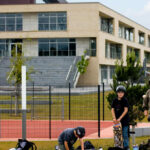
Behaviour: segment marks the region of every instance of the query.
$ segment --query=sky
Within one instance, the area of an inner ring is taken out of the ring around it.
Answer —
[[[145,27],[150,29],[150,0],[66,0],[69,2],[99,2],[116,11],[127,17],[144,26]],[[40,3],[43,1],[41,0],[37,0],[38,3]]]

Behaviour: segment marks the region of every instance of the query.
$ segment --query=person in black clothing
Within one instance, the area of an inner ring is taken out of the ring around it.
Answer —
[[[77,140],[79,137],[81,145],[81,150],[84,150],[84,146],[83,139],[82,139],[85,135],[85,129],[82,127],[78,127],[76,128],[69,128],[63,131],[60,135],[58,139],[59,147],[60,150],[74,150],[73,145]]]
[[[129,123],[129,119],[128,110],[129,106],[127,98],[125,98],[125,96],[126,88],[123,86],[121,85],[116,88],[117,96],[118,97],[114,99],[111,108],[112,106],[112,115],[114,124],[117,124],[121,122],[122,127],[123,141],[123,145],[125,150],[128,150],[129,148],[129,139],[128,135]]]

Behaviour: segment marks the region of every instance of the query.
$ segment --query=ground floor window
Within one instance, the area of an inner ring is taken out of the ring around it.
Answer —
[[[56,39],[40,39],[38,40],[39,44],[39,56],[76,56],[76,39],[72,38],[68,39],[69,38],[60,38]]]
[[[102,65],[100,66],[101,76],[101,82],[107,84],[113,83],[112,82],[113,76],[115,73],[115,66]]]
[[[147,63],[150,63],[150,52],[145,52],[145,56]]]
[[[19,54],[21,53],[22,55],[22,39],[0,39],[0,57],[8,57]]]

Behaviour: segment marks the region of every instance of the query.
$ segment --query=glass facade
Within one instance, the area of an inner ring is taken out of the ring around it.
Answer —
[[[76,40],[72,38],[72,39],[65,38],[62,38],[58,39],[39,39],[39,56],[76,56]]]
[[[139,44],[140,44],[144,45],[145,43],[145,33],[139,32]]]
[[[18,54],[22,54],[22,39],[0,39],[0,57],[9,57],[15,54],[15,55]]]
[[[52,12],[48,13],[39,13],[38,16],[38,20],[39,30],[47,31],[48,30],[67,30],[67,16],[66,12]]]
[[[101,30],[108,33],[113,34],[113,19],[111,18],[101,18]]]
[[[147,61],[147,63],[150,63],[150,52],[145,52],[145,57]]]
[[[5,40],[0,40],[0,57],[9,56],[8,45],[8,40],[3,39]]]
[[[135,48],[129,47],[127,47],[127,53],[132,53],[130,52],[134,51],[136,58],[136,59],[140,59],[140,50]]]
[[[0,14],[0,31],[22,31],[22,25],[23,27],[22,22],[22,14]]]
[[[106,58],[117,59],[121,59],[122,55],[122,45],[120,44],[118,44],[106,42],[105,47],[105,56]]]
[[[134,36],[133,31],[135,29],[131,28],[128,28],[121,25],[119,25],[119,37],[123,38],[127,40],[132,41],[134,40]]]

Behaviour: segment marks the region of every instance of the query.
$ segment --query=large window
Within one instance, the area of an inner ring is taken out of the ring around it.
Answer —
[[[101,18],[101,30],[108,33],[113,34],[113,19],[111,18]]]
[[[108,77],[108,73],[107,66],[103,65],[101,67],[101,82],[105,82],[105,79],[106,81]]]
[[[112,80],[115,73],[115,66],[113,66],[101,65],[101,82],[103,82],[107,84],[112,83]]]
[[[121,59],[122,55],[122,48],[121,44],[117,44],[108,42],[106,42],[105,49],[105,56],[106,58],[117,59]]]
[[[144,45],[145,43],[145,33],[141,32],[139,32],[139,44],[140,44]]]
[[[39,39],[39,56],[76,56],[76,40],[72,38],[73,39],[61,38],[59,39]]]
[[[22,14],[0,14],[0,31],[21,31],[22,29]]]
[[[96,56],[96,38],[91,38],[90,41],[90,54],[88,55],[92,56]]]
[[[67,30],[67,17],[66,12],[51,12],[49,13],[39,13],[38,18],[39,26],[39,30],[55,30],[53,31],[58,30]]]
[[[150,52],[145,52],[145,56],[147,63],[150,63]]]
[[[135,48],[129,47],[127,47],[127,53],[129,53],[134,52],[137,60],[140,59],[140,50]]]
[[[134,37],[133,34],[134,36],[133,31],[135,29],[128,27],[126,27],[122,25],[119,25],[119,37],[123,38],[127,40],[132,41],[134,40]]]

